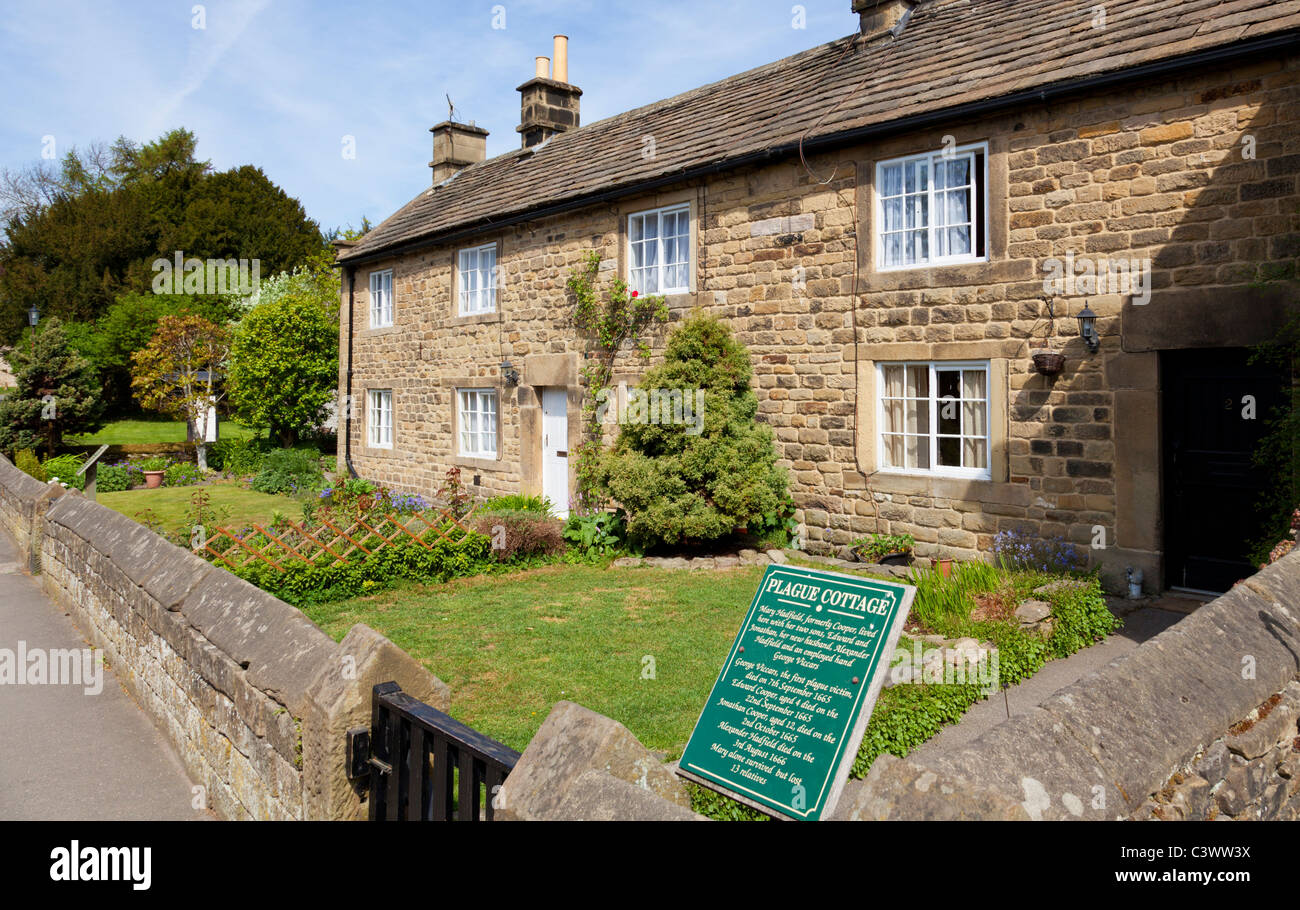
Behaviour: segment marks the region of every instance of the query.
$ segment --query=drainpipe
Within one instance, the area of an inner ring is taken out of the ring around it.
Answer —
[[[351,461],[351,439],[352,417],[354,408],[353,393],[353,380],[354,288],[355,266],[345,266],[348,285],[347,329],[347,355],[344,442],[345,465],[351,477],[355,478],[359,476]]]

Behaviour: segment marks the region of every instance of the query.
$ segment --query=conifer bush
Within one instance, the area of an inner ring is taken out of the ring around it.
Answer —
[[[774,542],[774,536],[783,536],[793,510],[786,471],[777,465],[771,428],[755,420],[758,406],[747,349],[734,339],[729,328],[716,318],[695,312],[668,337],[664,364],[649,370],[639,387],[648,396],[652,390],[677,391],[694,403],[696,390],[703,390],[703,421],[636,420],[624,420],[613,448],[600,457],[595,474],[601,492],[617,502],[626,513],[628,539],[639,546],[693,545],[743,534]]]

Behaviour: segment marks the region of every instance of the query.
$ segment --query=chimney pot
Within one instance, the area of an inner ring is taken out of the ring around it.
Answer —
[[[547,79],[551,78],[550,69],[550,59],[543,56],[537,56],[536,61],[535,76],[538,78]]]
[[[564,35],[555,35],[553,55],[554,59],[554,81],[568,84],[568,37]]]

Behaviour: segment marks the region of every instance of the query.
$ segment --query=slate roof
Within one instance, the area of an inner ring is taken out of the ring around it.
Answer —
[[[654,182],[710,165],[720,165],[813,139],[1127,69],[1269,36],[1300,44],[1300,0],[1105,0],[1106,27],[1093,28],[1094,0],[930,0],[917,7],[901,36],[864,41],[856,34],[684,94],[555,136],[535,151],[516,150],[465,169],[444,185],[426,190],[339,256],[342,262],[477,229],[514,216]],[[654,136],[656,155],[649,160],[641,155],[645,136]]]

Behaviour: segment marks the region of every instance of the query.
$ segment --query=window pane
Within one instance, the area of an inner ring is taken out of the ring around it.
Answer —
[[[929,453],[929,442],[927,436],[907,436],[906,440],[907,456],[907,467],[912,468],[928,467]]]
[[[927,366],[921,365],[912,365],[907,368],[907,396],[912,397],[929,398],[929,370]]]
[[[986,419],[986,405],[982,402],[967,402],[962,405],[963,411],[962,431],[965,435],[982,437],[987,434]]]
[[[958,228],[948,228],[940,232],[941,247],[939,255],[946,256],[968,255],[971,251],[970,232],[970,227],[962,227]]]
[[[922,228],[928,226],[928,220],[929,200],[928,196],[914,196],[906,198],[906,227],[911,229]]]
[[[900,365],[891,365],[883,367],[885,397],[903,397],[903,383],[904,367]]]
[[[936,375],[938,387],[938,397],[961,398],[961,371],[955,370],[936,370]]]
[[[963,467],[985,470],[987,468],[987,442],[982,439],[974,440],[968,439],[964,441],[963,450]]]
[[[968,224],[971,220],[969,205],[969,190],[959,190],[945,193],[944,198],[946,204],[945,217],[941,223],[952,225]]]
[[[887,467],[905,467],[904,458],[904,441],[902,436],[886,436],[884,440],[884,459]]]
[[[907,423],[907,431],[912,433],[929,434],[930,430],[930,420],[929,411],[930,403],[928,398],[908,402]]]
[[[643,216],[631,216],[629,220],[629,238],[634,243],[641,241],[644,237],[644,231]]]
[[[881,170],[882,176],[882,196],[896,196],[901,194],[903,190],[903,166],[899,164],[884,165]]]
[[[883,204],[883,231],[901,231],[903,224],[904,200],[901,197],[885,200]]]
[[[938,441],[938,464],[946,467],[961,467],[960,439],[953,437],[940,437]]]
[[[987,397],[986,390],[987,373],[983,370],[964,370],[962,376],[963,385],[962,398],[972,400],[983,400]]]
[[[887,266],[894,266],[904,264],[903,260],[902,243],[903,234],[889,234],[884,239],[885,246],[884,257],[884,261]]]
[[[896,433],[903,431],[904,404],[903,400],[886,400],[884,404],[884,432]]]

